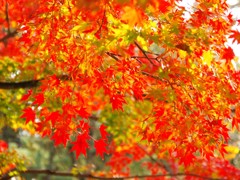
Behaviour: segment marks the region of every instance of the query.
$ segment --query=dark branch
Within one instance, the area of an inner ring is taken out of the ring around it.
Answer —
[[[108,52],[106,52],[107,55],[111,57],[117,61],[119,61],[119,59],[117,57],[118,55]]]
[[[144,71],[141,71],[142,74],[146,76],[150,77],[154,79],[159,80],[163,82],[167,82],[165,80],[160,78],[160,77],[155,76]],[[119,55],[108,52],[106,54],[117,61],[119,61],[119,60],[118,56],[122,57]],[[149,59],[148,56],[147,58]],[[135,56],[134,58],[136,58]]]
[[[150,59],[146,53],[146,51],[142,49],[142,47],[135,41],[134,43],[144,55],[149,61],[152,65],[155,65],[151,59]]]
[[[9,38],[13,37],[17,34],[17,30],[16,30],[12,32],[10,32],[4,36],[5,37],[0,38],[0,42],[6,43],[6,42]]]
[[[41,81],[44,80],[43,77],[42,79],[32,80],[27,81],[15,82],[0,82],[0,89],[16,89],[25,88],[23,89],[30,88],[34,88],[38,86],[39,86]],[[63,80],[67,80],[70,78],[66,75],[61,75],[63,76],[58,76],[58,79]]]
[[[8,8],[8,3],[6,0],[5,5],[5,17],[6,15],[5,19],[7,23],[7,34],[4,36],[0,38],[0,42],[4,43],[5,47],[7,45],[7,41],[8,39],[13,37],[17,34],[17,30],[15,30],[11,32],[10,22]]]
[[[8,9],[8,3],[6,0],[5,10],[5,14],[8,27],[8,34],[12,33],[10,31],[10,23]]]
[[[171,174],[173,173],[172,170],[169,165],[165,160],[161,159],[155,159],[145,148],[140,145],[138,145],[147,155],[148,157],[160,167],[164,169],[169,173]]]
[[[18,173],[23,174],[43,174],[59,176],[73,176],[81,178],[86,178],[108,180],[120,180],[138,178],[147,178],[166,177],[174,177],[187,176],[196,177],[200,178],[204,180],[221,180],[217,178],[212,178],[195,174],[189,173],[184,173],[168,174],[150,175],[133,176],[121,177],[107,177],[95,176],[91,174],[79,174],[75,175],[70,172],[55,171],[47,170],[29,170],[31,169],[24,171]],[[8,180],[12,177],[7,174],[6,174],[1,177],[1,180]]]
[[[32,88],[36,87],[41,83],[38,83],[42,80],[30,80],[30,81],[14,82],[0,82],[0,89],[12,89],[27,88]]]

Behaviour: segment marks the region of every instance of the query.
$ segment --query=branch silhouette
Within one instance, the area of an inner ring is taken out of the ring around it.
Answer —
[[[25,81],[13,82],[0,82],[0,89],[4,89],[8,90],[12,89],[16,89],[25,88],[23,89],[30,88],[34,88],[40,85],[42,80],[44,80],[44,78],[40,78],[42,79],[30,80]],[[66,75],[61,75],[63,76],[58,76],[58,79],[63,80],[69,80],[70,78]]]
[[[197,174],[189,173],[180,173],[170,174],[172,173],[167,174],[149,175],[137,175],[122,177],[109,177],[97,176],[90,174],[76,174],[76,175],[70,172],[60,171],[54,171],[46,169],[45,170],[33,169],[28,169],[28,170],[20,172],[19,173],[20,175],[25,174],[36,174],[34,175],[40,174],[44,174],[56,176],[65,176],[63,177],[69,176],[81,178],[87,178],[103,180],[122,180],[136,178],[148,178],[167,177],[180,177],[187,176],[196,177],[205,180],[222,180],[219,178],[214,178],[203,176]],[[8,174],[6,174],[1,177],[0,176],[1,180],[9,180],[11,177],[8,172]]]

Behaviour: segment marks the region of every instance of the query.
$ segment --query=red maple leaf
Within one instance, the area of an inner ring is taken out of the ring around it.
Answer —
[[[35,113],[31,107],[28,107],[23,110],[24,112],[24,114],[20,117],[22,118],[26,118],[26,123],[28,123],[30,121],[34,122],[35,118]]]
[[[56,87],[59,86],[60,82],[59,78],[55,75],[54,75],[50,77],[49,78],[49,82],[51,82],[51,85]]]
[[[162,116],[164,113],[164,108],[161,107],[159,108],[155,111],[155,117],[159,117],[158,118]]]
[[[122,105],[124,105],[122,104],[127,102],[125,101],[123,95],[120,95],[116,94],[118,95],[113,95],[110,100],[110,101],[112,104],[113,111],[114,110],[121,109],[123,111]]]
[[[193,163],[194,160],[196,159],[192,152],[189,152],[185,154],[185,156],[180,157],[180,165],[182,163],[186,166],[188,166]]]
[[[171,4],[165,0],[161,0],[157,1],[151,0],[150,2],[153,6],[158,7],[159,11],[163,12],[161,13],[166,13],[168,10],[169,6],[171,6]]]
[[[8,149],[8,145],[5,141],[1,140],[0,141],[0,153],[6,151]]]
[[[86,111],[86,108],[81,107],[81,109],[80,110],[76,110],[76,111],[79,115],[80,116],[83,118],[87,118],[86,119],[91,115]]]
[[[142,86],[140,83],[134,83],[134,85],[132,89],[135,97],[137,100],[143,100],[143,96],[141,95],[143,95]]]
[[[55,126],[55,123],[59,120],[61,116],[59,112],[60,111],[57,111],[50,113],[50,115],[46,117],[46,121],[51,121],[53,126],[54,124]]]
[[[97,39],[101,39],[101,27],[98,31],[97,29],[97,32],[94,34]]]
[[[38,105],[39,106],[44,103],[44,95],[41,93],[35,96],[35,101],[32,103]]]
[[[100,132],[103,139],[107,139],[107,135],[108,137],[109,135],[106,131],[107,126],[106,128],[106,126],[102,124],[99,129],[100,129]]]
[[[82,120],[83,121],[80,121],[78,126],[81,130],[81,132],[89,134],[88,133],[90,132],[90,128],[89,123],[86,122]]]
[[[105,153],[108,151],[106,150],[107,144],[104,140],[105,139],[101,139],[99,140],[98,140],[94,142],[94,146],[96,149],[96,154],[100,155],[103,159],[104,157],[104,153]]]
[[[228,37],[233,39],[233,44],[236,40],[237,44],[240,44],[240,32],[235,30],[232,30],[231,32],[232,34]]]
[[[71,150],[71,151],[75,151],[76,153],[76,158],[78,158],[80,154],[82,154],[86,156],[87,148],[89,148],[89,145],[87,141],[89,139],[89,135],[85,133],[84,134],[80,134],[77,136],[77,140],[74,142],[72,142],[73,146]]]
[[[53,129],[49,128],[49,123],[46,121],[39,121],[41,122],[37,122],[36,125],[36,131],[40,132],[42,137],[49,136],[52,134],[52,130]]]
[[[159,9],[162,13],[166,13],[168,11],[168,7],[169,8],[171,4],[167,1],[165,0],[161,0],[160,2]]]
[[[54,139],[55,144],[54,142],[55,146],[62,144],[64,145],[65,148],[66,146],[66,145],[69,139],[69,133],[63,128],[58,129],[56,130],[51,138],[53,141]]]
[[[227,62],[232,60],[235,56],[235,55],[231,47],[227,47],[229,48],[224,48],[223,52],[224,50],[222,58],[225,59],[226,59]]]
[[[21,101],[24,101],[28,99],[32,93],[32,92],[31,88],[30,90],[28,90],[27,94],[23,95],[21,99]]]
[[[232,118],[232,125],[233,129],[235,127],[237,127],[235,128],[239,130],[240,118],[240,108],[238,105],[235,109],[235,117]]]

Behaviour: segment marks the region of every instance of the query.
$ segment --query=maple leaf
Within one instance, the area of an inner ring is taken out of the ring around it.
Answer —
[[[100,132],[103,139],[107,139],[107,135],[108,137],[109,135],[106,131],[107,126],[106,128],[106,126],[102,124],[99,129],[100,129]]]
[[[57,86],[55,87],[59,86],[60,82],[59,78],[55,75],[49,77],[49,82],[51,82],[51,86]]]
[[[54,126],[56,122],[60,119],[61,115],[60,115],[59,111],[54,111],[56,112],[49,113],[51,114],[46,117],[46,121],[50,121],[51,120],[53,126]]]
[[[140,22],[140,24],[142,20],[140,14],[136,8],[134,7],[127,6],[123,8],[124,12],[121,18],[121,20],[125,21],[126,22],[132,27],[133,27],[138,23]]]
[[[52,134],[52,129],[51,129],[48,121],[39,121],[41,122],[37,122],[36,125],[36,131],[40,132],[42,136],[42,137],[49,136]]]
[[[90,136],[86,133],[82,133],[84,134],[80,134],[77,136],[77,140],[74,142],[72,142],[73,146],[71,150],[71,151],[75,151],[76,153],[76,158],[78,158],[80,154],[82,154],[86,156],[87,150],[88,147],[89,149],[89,145],[87,141],[88,141],[89,137]]]
[[[122,95],[120,95],[116,94],[118,95],[113,95],[110,100],[110,101],[112,104],[113,111],[114,110],[121,109],[123,111],[122,105],[124,105],[122,104],[127,102],[124,100],[124,96]]]
[[[220,150],[221,155],[224,159],[224,155],[228,153],[226,149],[227,145],[223,144],[222,143]]]
[[[237,106],[235,109],[235,117],[232,118],[232,128],[237,127],[235,128],[239,130],[240,118],[240,106]]]
[[[229,48],[224,48],[223,52],[224,50],[222,58],[225,59],[226,59],[227,62],[232,60],[235,56],[235,55],[231,47],[227,47]]]
[[[204,51],[203,54],[203,63],[208,65],[209,66],[210,66],[213,59],[213,55],[211,51]]]
[[[193,161],[197,158],[191,153],[193,152],[189,152],[184,155],[185,156],[180,157],[180,163],[182,163],[186,166],[188,166],[193,163]]]
[[[28,90],[27,94],[23,95],[21,99],[21,101],[25,101],[26,100],[31,96],[32,92],[31,88],[30,90]]]
[[[142,100],[143,100],[143,96],[142,85],[139,83],[134,83],[132,90],[133,90],[134,96],[137,98],[135,99]]]
[[[161,107],[159,108],[155,111],[155,117],[161,117],[164,113],[164,108]]]
[[[5,141],[1,140],[0,141],[0,153],[1,153],[7,150],[8,149],[8,145]]]
[[[103,159],[104,157],[104,153],[105,153],[108,151],[106,150],[107,144],[104,140],[105,139],[99,139],[101,140],[97,140],[94,142],[94,146],[96,150],[96,154],[100,155]]]
[[[39,106],[44,103],[44,97],[43,93],[41,93],[35,96],[35,101],[32,103],[38,105]]]
[[[64,126],[63,128],[56,129],[52,137],[51,136],[52,141],[53,139],[54,141],[55,146],[62,144],[63,144],[65,148],[66,146],[66,145],[69,139],[69,133],[65,130]]]
[[[233,44],[236,40],[237,44],[240,44],[240,32],[235,30],[232,30],[231,32],[232,34],[228,37],[233,39]]]
[[[79,115],[80,116],[83,118],[87,118],[85,119],[89,118],[90,114],[86,111],[86,108],[81,107],[80,110],[76,110],[76,111]]]
[[[155,7],[157,7],[160,12],[165,13],[169,10],[167,9],[172,5],[170,3],[165,0],[157,0],[159,1],[154,0],[150,0],[150,3]]]
[[[26,124],[30,122],[28,121],[30,121],[34,122],[35,118],[35,113],[31,107],[28,107],[23,110],[24,112],[24,114],[20,117],[22,118],[26,118]]]
[[[83,133],[89,134],[88,133],[90,132],[90,128],[89,123],[86,122],[82,120],[79,122],[78,128],[80,128],[82,132]]]
[[[97,39],[101,39],[101,29],[98,29],[100,30],[96,30],[98,31],[94,34]]]

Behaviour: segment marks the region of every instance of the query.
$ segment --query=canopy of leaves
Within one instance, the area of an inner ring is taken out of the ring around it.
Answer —
[[[190,10],[180,5],[181,0],[101,0],[97,1],[69,0],[9,0],[0,2],[0,81],[0,98],[4,100],[1,106],[0,115],[9,116],[12,121],[5,124],[14,128],[21,127],[51,138],[56,145],[72,146],[71,151],[75,151],[77,157],[82,154],[86,156],[88,149],[96,148],[96,154],[103,158],[105,154],[112,154],[109,164],[111,168],[111,175],[126,176],[130,175],[130,170],[127,166],[134,162],[139,161],[142,167],[146,167],[152,175],[161,174],[175,174],[183,172],[207,177],[233,179],[240,175],[240,171],[223,159],[228,150],[229,132],[233,130],[239,130],[240,116],[240,71],[233,65],[236,60],[232,47],[226,45],[227,37],[232,38],[233,42],[240,43],[239,32],[231,27],[239,25],[239,21],[234,19],[225,0],[197,0]],[[91,120],[103,123],[99,128],[100,137],[96,139],[92,137],[91,132],[95,129],[89,124]],[[26,124],[22,121],[20,117],[26,119]],[[15,116],[9,115],[14,110]],[[20,120],[17,126],[15,120]],[[184,16],[189,13],[189,17]]]

